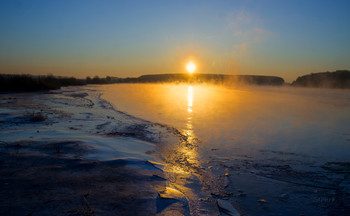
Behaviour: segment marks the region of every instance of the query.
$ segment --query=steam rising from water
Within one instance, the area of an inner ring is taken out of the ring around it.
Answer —
[[[148,120],[174,126],[188,133],[195,134],[201,141],[201,147],[226,149],[230,150],[234,148],[259,149],[268,149],[281,151],[294,152],[341,159],[349,157],[350,147],[349,143],[350,137],[350,91],[343,90],[299,89],[295,88],[279,87],[230,88],[212,85],[207,85],[145,84],[117,84],[98,87],[105,90],[104,97],[113,103],[117,109]]]

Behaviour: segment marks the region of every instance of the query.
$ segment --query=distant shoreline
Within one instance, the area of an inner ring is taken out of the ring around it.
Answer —
[[[249,75],[237,75],[215,74],[195,74],[191,75],[182,73],[178,74],[160,74],[144,75],[137,77],[120,78],[108,76],[104,78],[100,78],[96,76],[92,78],[88,77],[85,79],[79,79],[72,77],[62,77],[50,75],[34,75],[24,74],[18,75],[12,74],[0,74],[0,92],[23,92],[42,91],[55,90],[65,86],[74,86],[92,84],[134,83],[167,83],[171,82],[182,83],[206,83],[228,85],[258,85],[277,86],[288,85],[283,78],[275,76]],[[294,87],[334,88],[346,89],[350,87],[350,71],[344,70],[338,70],[334,72],[323,72],[310,74],[299,77],[290,85]]]

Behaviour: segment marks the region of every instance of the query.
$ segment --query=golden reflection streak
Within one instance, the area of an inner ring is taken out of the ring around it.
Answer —
[[[193,86],[188,86],[187,96],[188,100],[187,107],[188,114],[186,128],[185,132],[188,138],[188,142],[191,144],[193,144],[193,137],[194,137],[192,121],[192,115],[193,109],[192,111],[193,103]]]
[[[169,152],[166,158],[167,162],[167,167],[166,171],[168,175],[169,181],[167,187],[164,192],[167,195],[176,196],[180,196],[179,191],[188,199],[191,215],[199,215],[198,209],[200,209],[198,199],[198,197],[192,189],[187,186],[188,183],[193,183],[192,176],[194,175],[201,179],[206,176],[198,160],[198,154],[197,150],[198,146],[198,139],[195,137],[193,125],[193,119],[194,93],[194,89],[192,86],[188,86],[187,91],[187,115],[185,128],[181,131],[181,142],[174,146],[174,151]]]
[[[187,109],[190,114],[192,112],[193,100],[193,88],[192,86],[188,86],[187,96],[188,100],[188,106],[187,104],[188,108]]]
[[[194,172],[199,166],[198,162],[197,143],[197,139],[195,136],[193,129],[193,121],[192,123],[193,117],[193,108],[194,90],[193,86],[187,86],[187,119],[185,127],[182,132],[184,138],[181,143],[176,146],[175,154],[170,156],[176,162],[171,164],[169,171],[180,174],[189,174]]]
[[[186,127],[184,130],[184,133],[187,139],[186,138],[186,143],[182,145],[180,145],[178,151],[181,152],[189,163],[189,164],[186,165],[189,167],[185,167],[186,170],[191,172],[193,168],[193,167],[190,166],[196,166],[198,162],[197,160],[196,141],[193,129],[192,119],[194,91],[194,90],[193,86],[188,86],[187,91],[187,108],[188,114],[187,118]]]

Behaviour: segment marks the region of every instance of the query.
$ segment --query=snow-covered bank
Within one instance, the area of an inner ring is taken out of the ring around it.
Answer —
[[[157,149],[164,139],[173,142],[178,142],[177,134],[169,133],[169,128],[140,119],[117,111],[107,102],[100,98],[101,92],[86,87],[74,88],[67,87],[50,93],[16,94],[0,95],[0,160],[1,164],[0,211],[7,215],[87,215],[146,215],[165,214],[170,211],[189,215],[189,209],[187,201],[183,194],[167,184],[162,157]]]
[[[145,160],[157,160],[160,155],[156,154],[155,143],[160,131],[148,129],[153,126],[148,122],[119,113],[112,108],[107,102],[100,99],[100,93],[96,91],[82,88],[77,89],[69,88],[64,88],[66,89],[53,92],[49,94],[24,94],[2,95],[1,102],[0,116],[1,120],[0,131],[2,141],[9,142],[32,141],[44,141],[48,142],[62,140],[78,140],[88,147],[88,152],[83,159],[110,160],[114,158],[137,158]]]

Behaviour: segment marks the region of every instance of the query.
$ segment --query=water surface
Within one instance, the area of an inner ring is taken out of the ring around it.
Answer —
[[[320,157],[330,160],[348,160],[350,156],[350,90],[303,89],[283,87],[243,87],[237,88],[207,85],[163,84],[114,84],[97,87],[104,90],[103,97],[113,104],[116,109],[141,118],[175,127],[194,138],[199,138],[201,149],[220,149],[230,153],[236,149],[255,150],[268,150],[302,154]]]

